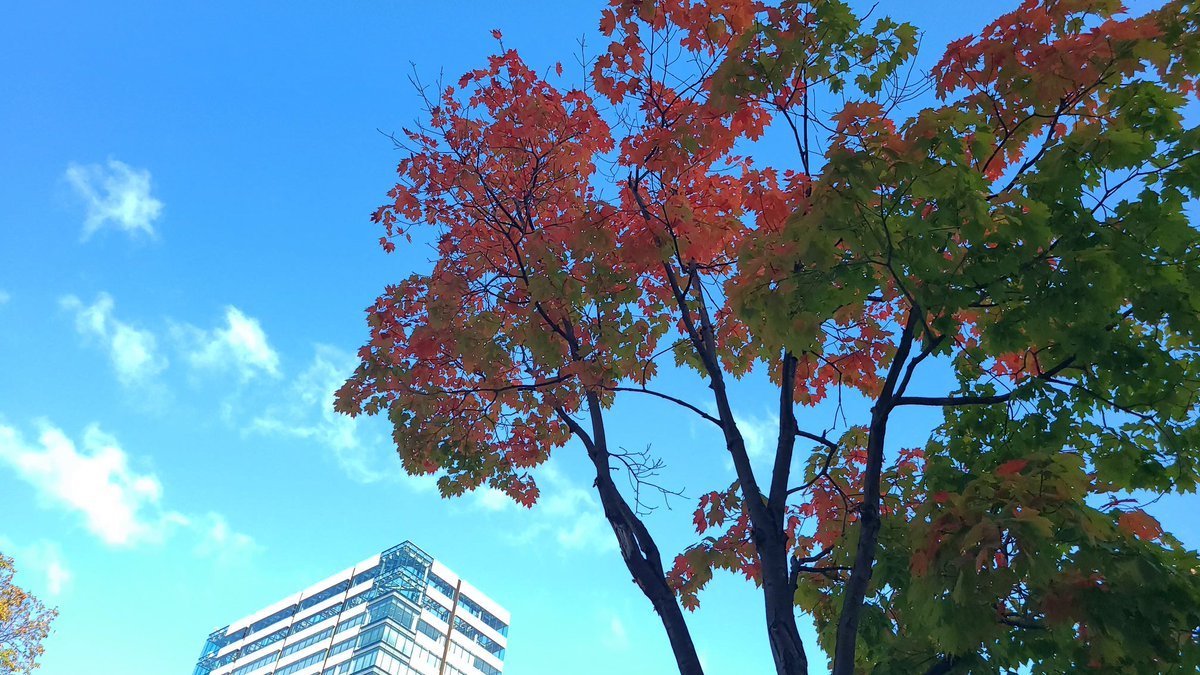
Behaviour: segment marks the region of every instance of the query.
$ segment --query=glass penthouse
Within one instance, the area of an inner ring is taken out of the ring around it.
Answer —
[[[509,613],[410,542],[404,542],[208,635],[193,675],[496,675],[502,672]]]

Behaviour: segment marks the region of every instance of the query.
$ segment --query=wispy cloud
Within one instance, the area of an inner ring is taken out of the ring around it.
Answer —
[[[111,295],[101,292],[92,304],[86,306],[77,296],[69,295],[60,301],[62,307],[74,313],[76,330],[82,335],[99,341],[104,345],[119,381],[124,385],[129,386],[142,384],[168,367],[168,360],[159,353],[156,336],[150,331],[136,328],[115,318],[113,312],[115,303]]]
[[[608,651],[626,651],[629,647],[629,638],[627,630],[621,618],[613,612],[608,618],[607,632],[602,634],[601,642]]]
[[[485,486],[475,490],[472,494],[471,498],[476,507],[489,512],[502,512],[512,510],[518,507],[516,503],[502,491],[489,487]]]
[[[615,550],[618,546],[597,497],[592,490],[578,486],[552,460],[541,467],[536,474],[540,492],[539,500],[529,512],[515,515],[528,525],[515,536],[515,542],[523,544],[550,535],[562,550],[603,552]],[[497,496],[484,493],[477,497],[477,504],[480,508],[496,510],[493,506],[499,503]]]
[[[37,423],[39,434],[36,441],[27,441],[16,427],[0,424],[0,464],[6,464],[23,480],[32,486],[45,506],[58,509],[81,518],[86,529],[108,546],[131,547],[146,543],[161,543],[176,529],[188,529],[200,535],[200,551],[211,554],[230,549],[243,549],[252,544],[250,537],[232,531],[222,517],[214,513],[192,516],[166,508],[163,503],[163,485],[154,473],[135,469],[115,438],[94,425],[87,427],[78,444],[49,422]]]
[[[243,380],[250,380],[260,374],[278,377],[280,373],[280,357],[271,345],[261,323],[235,307],[229,306],[225,308],[224,325],[207,330],[188,324],[172,324],[171,333],[175,347],[195,369],[215,372],[230,371],[238,373]],[[115,302],[110,294],[101,291],[90,305],[74,295],[63,296],[60,306],[74,314],[76,331],[81,335],[99,341],[106,349],[119,380],[126,385],[141,385],[167,368],[170,362],[161,352],[155,333],[118,319],[114,314]]]
[[[116,160],[109,160],[106,165],[94,164],[84,165],[71,163],[65,173],[65,177],[77,194],[85,202],[86,210],[82,239],[86,240],[98,230],[104,227],[113,227],[127,233],[143,232],[151,236],[155,234],[154,223],[162,213],[163,203],[151,195],[151,173],[144,169],[135,169],[124,163]]]
[[[46,601],[62,594],[72,580],[72,574],[68,568],[59,545],[53,541],[42,539],[31,544],[22,546],[5,537],[0,537],[0,550],[14,559],[18,573],[25,579],[34,578],[36,586],[44,590]]]
[[[162,485],[154,474],[137,472],[129,465],[127,456],[113,438],[94,426],[87,427],[79,447],[58,428],[41,423],[37,442],[27,442],[14,427],[0,425],[0,459],[11,466],[20,478],[33,485],[44,501],[82,516],[88,529],[107,544],[117,546],[133,545],[141,541],[161,539],[169,528],[184,521],[182,515],[161,508]]]
[[[233,530],[224,516],[215,512],[209,512],[203,516],[191,519],[192,524],[200,533],[200,541],[196,549],[197,553],[205,557],[212,558],[223,564],[228,564],[240,561],[262,549],[251,536]]]
[[[382,420],[352,418],[336,413],[333,408],[334,394],[353,370],[357,361],[352,354],[324,345],[317,345],[312,360],[305,369],[293,378],[289,386],[274,394],[272,403],[266,406],[260,414],[254,417],[249,426],[250,432],[287,436],[311,440],[331,452],[337,463],[349,477],[359,482],[370,483],[400,472],[399,462],[382,449],[392,444],[386,434],[365,428],[371,422],[385,424]],[[394,462],[389,468],[387,461]]]
[[[232,369],[239,373],[244,381],[264,373],[273,377],[279,377],[279,355],[270,345],[266,334],[258,320],[248,316],[236,307],[228,306],[225,312],[225,326],[209,330],[188,326],[177,327],[176,335],[191,345],[188,360],[195,368],[218,371]]]
[[[762,414],[752,414],[744,410],[734,410],[733,415],[744,442],[748,456],[756,467],[769,470],[774,457],[777,442],[779,419],[775,413],[765,409]],[[724,468],[732,472],[733,464],[717,431],[714,437],[713,426],[699,423],[698,418],[689,418],[689,437],[698,440],[716,438],[720,445]],[[701,407],[711,415],[718,415],[714,402],[706,401]]]
[[[6,304],[10,301],[12,297],[10,293],[4,290],[0,289],[0,305]]]
[[[779,417],[774,414],[768,414],[761,416],[735,412],[734,417],[745,442],[747,453],[753,462],[774,457],[779,430]]]

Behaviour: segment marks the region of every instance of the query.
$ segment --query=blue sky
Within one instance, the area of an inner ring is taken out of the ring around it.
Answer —
[[[66,3],[47,0],[9,6],[0,27],[0,448],[0,549],[17,558],[20,580],[62,611],[44,658],[43,675],[109,672],[137,675],[190,672],[206,633],[401,540],[412,539],[513,612],[507,673],[668,673],[673,667],[660,626],[623,568],[590,486],[580,447],[570,445],[542,472],[543,502],[530,513],[485,493],[450,502],[439,499],[430,481],[402,476],[383,423],[342,419],[330,411],[329,395],[351,370],[365,331],[363,310],[386,284],[424,266],[428,251],[416,247],[384,257],[367,217],[389,188],[397,154],[377,129],[395,132],[418,115],[417,98],[407,79],[412,61],[427,78],[476,68],[493,48],[492,27],[539,68],[572,61],[579,35],[593,33],[601,3],[177,2]],[[690,625],[710,673],[767,672],[770,667],[756,592],[737,580],[719,576]],[[620,445],[655,448],[676,470],[668,480],[690,493],[727,485],[732,474],[718,447],[666,408],[641,400],[614,410]],[[982,24],[965,2],[892,3],[879,8],[928,28],[925,54]],[[692,501],[649,519],[667,552],[689,543]],[[770,392],[753,380],[737,385],[749,435],[772,424]],[[1163,520],[1194,544],[1200,538],[1178,509],[1165,507]],[[931,420],[913,418],[913,434]]]

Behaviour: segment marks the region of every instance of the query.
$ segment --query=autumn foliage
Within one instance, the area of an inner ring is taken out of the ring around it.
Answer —
[[[485,66],[425,93],[428,117],[397,139],[404,150],[395,187],[375,214],[385,252],[417,229],[434,233],[433,267],[388,287],[368,311],[370,338],[336,404],[343,413],[388,414],[406,470],[437,475],[444,495],[490,486],[529,506],[538,498],[535,468],[574,437],[596,468],[596,488],[633,579],[662,618],[682,673],[701,672],[679,605],[693,610],[715,570],[738,572],[760,587],[777,672],[807,673],[814,646],[802,643],[796,616],[811,617],[835,673],[1147,672],[1193,672],[1200,664],[1200,561],[1144,510],[1155,494],[1194,492],[1200,472],[1200,237],[1187,216],[1200,189],[1200,133],[1194,125],[1200,56],[1200,6],[1179,0],[1139,16],[1108,0],[1031,1],[949,46],[927,78],[915,70],[917,27],[857,13],[839,0],[615,0],[599,17],[606,44],[573,89],[556,66],[542,74],[504,46]],[[618,397],[653,397],[706,424],[727,450],[738,480],[700,490],[694,521],[700,540],[666,563],[631,498],[613,482],[615,434],[636,442],[637,430],[606,427],[606,414]],[[768,378],[778,392],[778,436],[769,472],[752,466],[726,381],[747,376]],[[920,447],[900,448],[886,434],[917,407],[940,409],[943,421]],[[708,384],[700,393],[659,388],[662,368],[690,368]],[[870,402],[860,420],[845,418],[842,396]]]
[[[15,674],[31,673],[39,666],[38,661],[44,652],[43,642],[51,631],[51,624],[58,614],[56,610],[46,608],[41,601],[14,583],[15,568],[12,559],[0,553],[0,673]]]

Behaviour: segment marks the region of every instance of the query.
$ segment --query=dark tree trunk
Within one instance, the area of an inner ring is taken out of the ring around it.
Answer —
[[[558,414],[584,444],[596,471],[595,485],[606,517],[618,541],[620,552],[633,581],[650,601],[663,624],[681,675],[704,675],[681,608],[673,592],[667,584],[660,553],[650,533],[613,482],[603,419],[598,398],[591,393],[587,397],[592,429],[591,435],[564,410],[559,409]]]
[[[644,525],[612,482],[606,455],[600,456],[598,451],[591,455],[597,470],[597,486],[605,514],[617,538],[622,557],[634,581],[650,601],[664,626],[681,675],[703,675],[699,659],[680,606],[673,592],[667,584],[659,552]]]
[[[698,326],[693,319],[684,290],[671,266],[664,262],[663,269],[670,283],[686,329],[708,375],[727,449],[732,459],[752,528],[752,537],[760,563],[769,640],[778,675],[807,675],[807,661],[796,623],[794,611],[794,584],[790,578],[784,519],[787,485],[794,443],[793,389],[796,360],[789,352],[784,356],[781,395],[781,428],[770,494],[760,491],[744,441],[732,412],[717,351],[714,327],[708,314],[705,297],[699,284],[695,286]],[[634,193],[647,219],[651,218],[635,186]],[[699,277],[693,261],[688,268],[688,277]]]
[[[787,542],[783,542],[777,553],[774,546],[768,546],[766,551],[761,549],[759,555],[763,578],[763,589],[768,637],[778,675],[808,675],[808,665],[803,643],[797,627],[794,611],[794,588],[790,580],[785,547]]]
[[[796,623],[794,610],[795,580],[790,573],[788,543],[784,528],[788,488],[795,443],[794,389],[797,360],[790,352],[785,352],[781,361],[781,379],[779,409],[780,417],[776,453],[765,509],[760,509],[759,517],[765,519],[769,529],[755,529],[755,542],[759,555],[762,578],[768,636],[777,673],[781,675],[807,675],[808,667],[805,650]]]
[[[868,444],[868,459],[864,479],[865,486],[864,499],[860,512],[860,532],[850,576],[844,591],[842,611],[839,620],[831,675],[853,675],[855,666],[855,653],[861,608],[872,577],[880,527],[880,480],[883,449],[883,439],[886,429],[886,416],[878,427],[873,423]]]
[[[837,630],[831,675],[852,675],[855,671],[855,656],[859,622],[862,606],[872,577],[880,530],[881,478],[887,424],[894,405],[893,399],[902,369],[908,359],[920,311],[913,307],[907,321],[894,358],[880,394],[873,408],[867,444],[867,459],[863,480],[863,501],[859,510],[860,532],[850,576],[844,590],[843,603]]]

